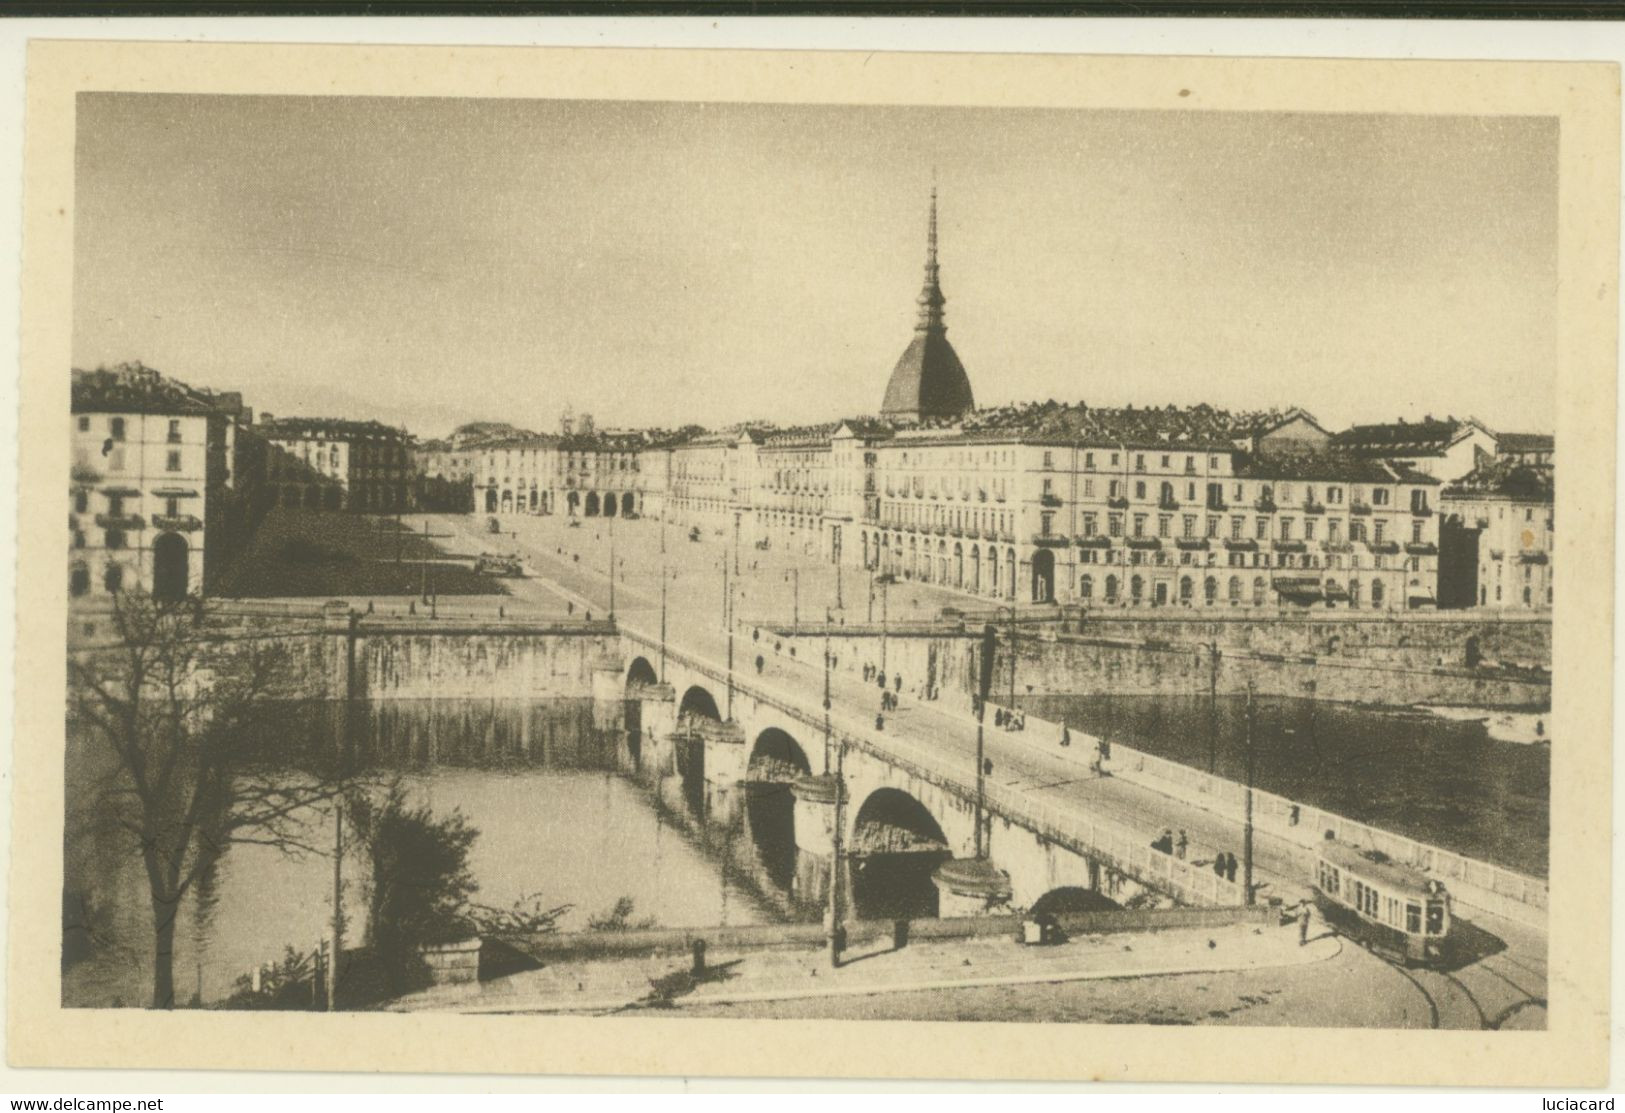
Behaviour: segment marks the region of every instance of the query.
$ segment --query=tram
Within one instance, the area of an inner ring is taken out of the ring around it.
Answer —
[[[1328,839],[1320,846],[1313,879],[1316,902],[1322,914],[1340,933],[1403,965],[1437,965],[1447,960],[1452,919],[1449,895],[1439,881],[1412,867],[1395,862],[1379,852],[1364,850]]]

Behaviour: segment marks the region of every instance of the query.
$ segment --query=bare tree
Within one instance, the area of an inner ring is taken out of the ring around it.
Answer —
[[[172,1008],[175,999],[173,962],[178,910],[189,891],[232,844],[266,845],[288,853],[322,853],[307,842],[312,810],[343,792],[342,747],[310,745],[315,739],[277,739],[279,753],[266,753],[270,706],[293,676],[293,661],[278,639],[232,637],[211,625],[199,601],[161,602],[138,594],[117,596],[112,617],[117,641],[69,653],[70,721],[104,739],[118,762],[118,776],[99,804],[113,820],[133,835],[148,878],[154,939],[152,1008]]]

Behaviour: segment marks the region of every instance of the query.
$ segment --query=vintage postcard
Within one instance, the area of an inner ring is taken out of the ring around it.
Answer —
[[[1601,1084],[1607,1060],[1619,73],[1611,65],[35,42],[28,68],[18,687],[8,1053],[15,1066],[1517,1085]]]

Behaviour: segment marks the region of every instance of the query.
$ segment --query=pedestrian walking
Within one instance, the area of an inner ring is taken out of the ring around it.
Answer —
[[[1176,857],[1180,860],[1186,859],[1189,842],[1186,831],[1182,829],[1179,830],[1177,839],[1175,843],[1175,849]]]
[[[1236,856],[1232,853],[1228,853],[1226,865],[1226,879],[1232,883],[1236,881],[1237,865],[1237,861]]]
[[[901,692],[902,684],[902,679],[900,673],[894,675],[895,689],[899,694]]]
[[[1062,748],[1069,748],[1071,744],[1071,739],[1069,729],[1063,726],[1060,744]]]
[[[1299,947],[1306,945],[1310,926],[1312,905],[1310,901],[1305,900],[1302,905],[1299,916]]]
[[[878,731],[884,731],[884,718],[883,714],[877,714],[875,725],[875,729]]]

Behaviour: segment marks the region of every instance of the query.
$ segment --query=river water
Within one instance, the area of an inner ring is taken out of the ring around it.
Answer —
[[[479,832],[469,859],[481,904],[507,909],[519,901],[569,907],[559,929],[579,932],[625,897],[633,901],[632,919],[672,928],[817,918],[817,900],[796,895],[792,796],[784,784],[751,785],[725,826],[701,821],[705,793],[680,769],[630,779],[618,770],[614,740],[592,729],[590,707],[578,700],[553,707],[505,708],[448,701],[434,707],[379,707],[369,713],[363,743],[378,767],[399,770],[414,797],[441,815],[458,809]],[[1271,698],[1257,701],[1254,754],[1259,787],[1539,877],[1546,874],[1549,748],[1495,741],[1480,722],[1450,721],[1422,713]],[[195,897],[181,909],[174,978],[180,1000],[220,1001],[246,971],[279,958],[288,945],[307,952],[328,932],[334,872],[329,854],[290,857],[266,846],[238,845],[221,860],[212,914],[200,924]],[[63,1003],[74,1006],[145,1005],[150,995],[152,932],[145,876],[127,834],[95,820],[89,776],[74,777],[77,753],[70,730],[70,783],[87,787],[71,794],[65,897],[91,909],[89,927],[65,953]],[[1209,702],[1203,697],[1064,696],[1024,699],[1032,713],[1201,769],[1209,762]],[[1244,777],[1243,701],[1224,697],[1216,703],[1215,762],[1220,775]],[[935,893],[924,874],[911,886],[889,875],[881,897],[906,899],[904,908],[871,904],[871,915],[934,915]],[[347,854],[343,899],[350,924],[363,923],[365,866]],[[310,846],[332,846],[332,817],[314,812],[305,817]],[[301,723],[332,721],[328,708],[306,708]]]
[[[541,768],[419,767],[402,776],[411,796],[441,816],[458,809],[480,833],[469,856],[480,903],[504,909],[531,897],[546,907],[571,906],[558,922],[562,931],[587,930],[589,917],[605,914],[624,896],[633,900],[632,919],[669,927],[752,924],[782,918],[760,864],[765,850],[750,838],[702,837],[678,784],[645,786],[572,752],[570,762]],[[196,899],[186,901],[177,930],[175,972],[177,998],[216,1001],[228,996],[240,974],[279,957],[289,944],[308,953],[327,932],[331,914],[333,863],[329,855],[290,856],[266,846],[235,845],[219,864],[213,912],[200,928]],[[145,1005],[150,994],[151,926],[145,879],[139,859],[116,831],[100,831],[70,847],[72,887],[90,894],[96,945],[89,956],[64,970],[64,1003],[76,1006]],[[350,924],[363,922],[365,865],[347,853],[344,904]],[[305,817],[306,837],[314,846],[333,845],[332,816],[314,811]]]
[[[1457,852],[1543,878],[1548,868],[1550,747],[1494,740],[1482,721],[1452,721],[1424,712],[1260,696],[1255,702],[1254,773],[1259,788]],[[1206,696],[1130,696],[1108,695],[1029,696],[1020,701],[1031,714],[1183,764],[1208,770],[1211,738],[1216,773],[1237,782],[1245,780],[1245,697],[1220,697],[1212,706]]]

